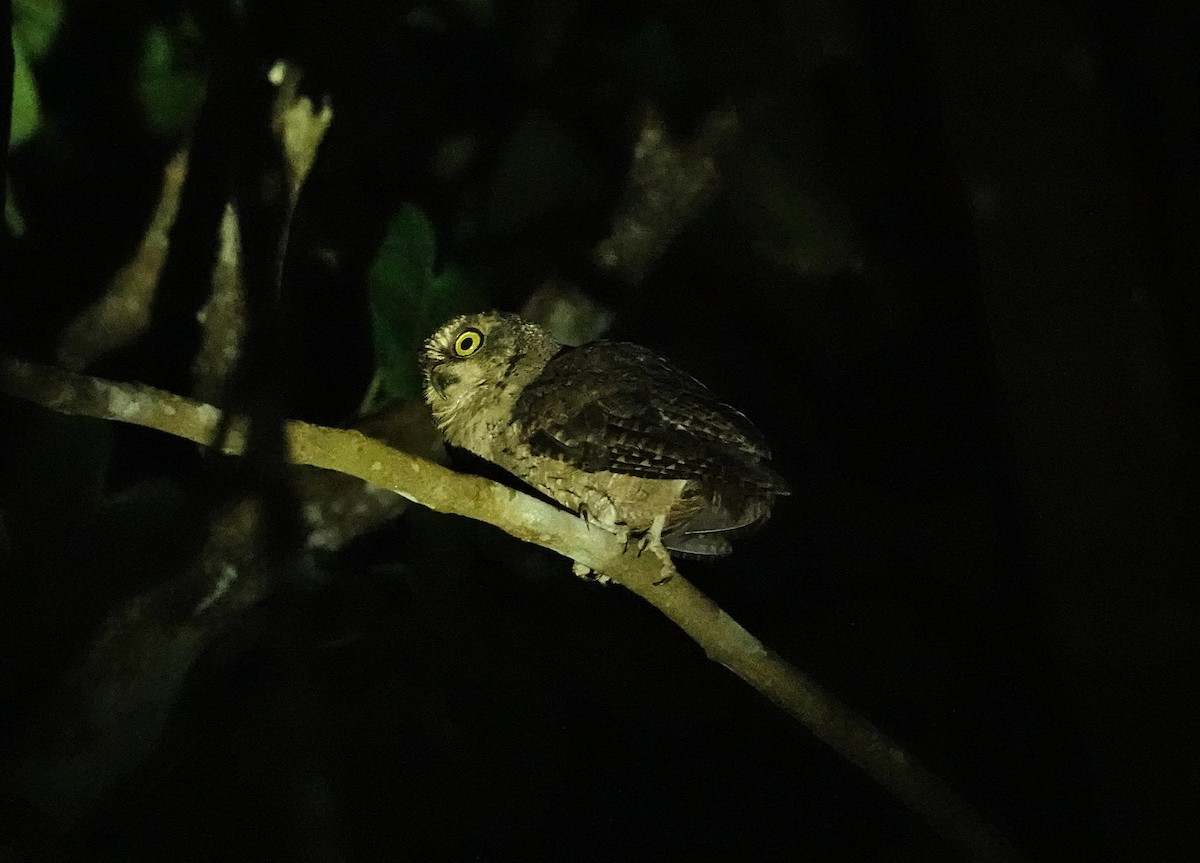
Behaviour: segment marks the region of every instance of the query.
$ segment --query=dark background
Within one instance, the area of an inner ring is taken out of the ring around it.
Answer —
[[[246,22],[216,3],[70,3],[56,47],[38,66],[46,126],[8,161],[28,231],[7,243],[0,323],[8,351],[47,360],[59,330],[135,248],[175,137],[148,132],[128,94],[140,31],[152,21],[198,20],[194,64],[217,69],[234,40],[253,56],[295,58],[335,103],[335,121],[311,178],[308,231],[349,262],[337,288],[298,278],[290,414],[324,422],[346,421],[370,379],[371,349],[361,277],[397,203],[416,200],[437,225],[441,257],[486,272],[491,304],[515,310],[544,278],[572,280],[618,313],[612,334],[657,348],[743,410],[761,427],[794,491],[762,532],[721,563],[680,567],[741,623],[925,760],[1036,860],[1192,860],[1199,775],[1190,691],[1195,689],[1197,499],[1200,20],[1192,3],[896,2],[507,2],[434,8],[441,27],[416,26],[407,5],[362,2],[252,5]],[[480,525],[414,511],[329,560],[319,583],[283,586],[207,649],[173,706],[161,745],[66,831],[14,798],[2,810],[14,859],[241,860],[542,859],[954,860],[953,852],[908,813],[628,593],[571,579],[565,563]],[[202,524],[192,509],[204,471],[193,448],[145,432],[53,417],[5,399],[0,405],[4,547],[0,549],[0,749],[20,760],[28,717],[112,602],[150,587],[194,552]],[[620,198],[640,110],[650,103],[683,141],[714,108],[734,106],[741,129],[718,163],[725,186],[635,287],[596,271],[589,259]],[[175,264],[151,334],[96,372],[185,389],[197,282]],[[426,166],[447,135],[472,139],[480,158],[465,174],[443,181]]]

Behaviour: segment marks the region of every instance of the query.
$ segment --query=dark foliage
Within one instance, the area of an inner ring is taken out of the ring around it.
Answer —
[[[258,309],[244,396],[269,426],[285,416],[349,424],[375,372],[368,276],[396,212],[412,205],[433,225],[438,272],[469,271],[495,307],[516,310],[544,280],[575,283],[617,312],[613,336],[659,349],[745,411],[763,431],[793,492],[761,534],[725,562],[684,571],[753,632],[917,753],[1037,860],[1193,860],[1199,748],[1183,704],[1195,678],[1196,440],[1200,410],[1198,23],[1189,4],[654,2],[142,2],[69,3],[51,49],[33,62],[43,114],[38,134],[8,153],[9,196],[25,224],[5,234],[0,303],[3,352],[52,360],[58,335],[138,248],[168,154],[190,139],[192,160],[149,329],[91,371],[187,391],[225,201],[254,192],[270,142],[241,135],[231,109],[281,56],[303,69],[305,92],[330,99],[336,116],[292,216],[279,295],[271,295],[279,211],[248,232]],[[614,860],[941,860],[953,857],[927,829],[628,595],[571,579],[565,563],[476,525],[412,511],[286,583],[212,637],[170,710],[161,739],[76,812],[43,811],[0,782],[0,857],[28,860]],[[0,781],[37,755],[47,701],[109,608],[163,584],[197,555],[223,474],[186,445],[140,430],[60,417],[3,398],[0,418]],[[716,163],[724,185],[635,286],[597,268],[593,249],[611,228],[647,105],[675,140],[692,141],[711,112],[732,105],[740,129]],[[147,30],[171,27],[178,60],[209,81],[204,111],[173,131],[154,127],[136,96]]]

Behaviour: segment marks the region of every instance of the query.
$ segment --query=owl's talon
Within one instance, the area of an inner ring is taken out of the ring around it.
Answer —
[[[583,564],[575,561],[572,566],[572,571],[574,575],[584,580],[606,585],[611,583],[611,578],[601,573],[595,571]]]

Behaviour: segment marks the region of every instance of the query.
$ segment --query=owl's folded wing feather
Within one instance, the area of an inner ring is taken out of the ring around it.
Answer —
[[[595,342],[557,354],[519,397],[513,417],[536,454],[553,456],[590,472],[603,470],[655,479],[724,478],[765,491],[786,494],[786,483],[762,462],[769,457],[769,449],[758,431],[743,414],[720,401],[706,386],[647,349],[628,343]]]

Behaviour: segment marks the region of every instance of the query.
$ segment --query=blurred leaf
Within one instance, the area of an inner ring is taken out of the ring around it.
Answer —
[[[422,210],[407,203],[393,216],[368,275],[377,371],[371,390],[364,401],[363,411],[368,412],[388,402],[416,397],[421,393],[422,384],[418,363],[418,353],[426,337],[439,325],[459,311],[481,304],[482,294],[478,280],[461,267],[449,263],[436,273],[436,239],[433,227]]]
[[[12,43],[14,59],[11,125],[9,143],[10,150],[21,145],[33,137],[40,125],[40,102],[34,78],[22,42],[13,29]]]
[[[36,82],[31,65],[32,61],[42,58],[49,51],[60,28],[63,9],[59,0],[14,0],[12,8],[13,87],[12,91],[10,135],[8,145],[11,150],[29,141],[37,132],[41,124],[41,106]],[[26,226],[10,186],[6,194],[5,219],[10,234],[15,237],[23,235]]]
[[[200,38],[199,28],[190,17],[185,16],[172,26],[152,26],[144,34],[137,82],[139,99],[148,129],[157,135],[168,136],[187,130],[198,115],[205,92],[205,75],[197,60],[196,47]]]
[[[15,200],[15,197],[10,182],[5,202],[5,219],[7,227],[11,237],[18,238],[24,235],[26,227],[25,221]]]
[[[13,18],[12,26],[14,42],[21,42],[30,60],[38,60],[45,56],[51,47],[60,27],[62,18],[62,4],[57,0],[14,0],[12,8]]]
[[[56,0],[16,0],[13,4],[12,44],[14,58],[12,104],[12,114],[9,143],[10,150],[30,140],[36,133],[41,123],[40,99],[31,63],[45,55],[52,45],[60,26],[62,14],[61,4]],[[11,225],[13,216],[7,215]]]

